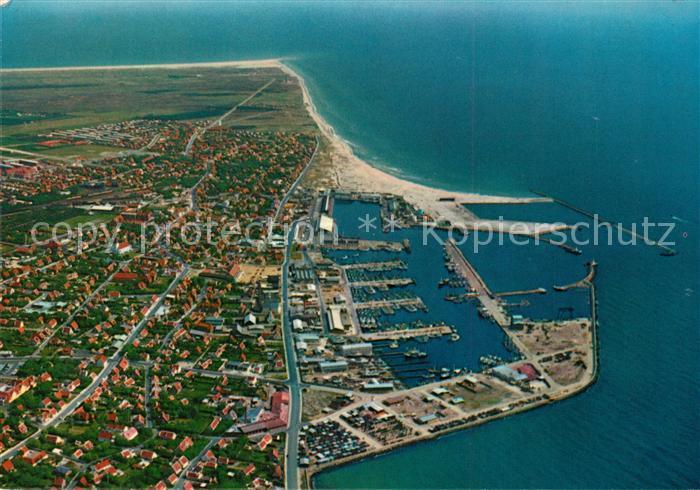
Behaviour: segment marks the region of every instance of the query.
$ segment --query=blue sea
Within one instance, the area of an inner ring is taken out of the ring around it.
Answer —
[[[673,223],[678,256],[664,258],[652,247],[597,246],[585,250],[599,262],[600,378],[587,392],[560,403],[320,474],[314,484],[326,488],[598,487],[700,487],[700,335],[699,280],[700,184],[699,3],[690,1],[658,2],[260,2],[141,2],[16,0],[1,10],[3,67],[164,63],[283,57],[304,76],[318,109],[363,158],[384,169],[412,180],[455,190],[522,195],[538,190],[627,225],[644,220]],[[497,251],[479,267],[487,279],[508,288],[531,276],[532,287],[547,286],[570,260],[535,255],[523,273],[501,265]],[[552,209],[502,207],[474,210],[479,214],[537,220],[540,210],[551,220]],[[563,210],[561,220],[578,219]]]

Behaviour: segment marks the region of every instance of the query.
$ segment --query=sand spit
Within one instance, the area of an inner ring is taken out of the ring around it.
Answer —
[[[338,180],[338,187],[344,190],[372,193],[389,193],[403,196],[405,200],[425,212],[435,220],[446,220],[455,225],[471,229],[479,229],[530,235],[550,232],[565,226],[542,223],[521,223],[491,220],[480,220],[464,208],[463,204],[492,204],[550,202],[549,198],[535,197],[513,197],[448,191],[408,181],[385,172],[369,164],[355,155],[348,143],[336,134],[335,130],[318,112],[311,98],[307,87],[303,78],[289,66],[278,60],[277,64],[284,72],[297,79],[302,89],[305,106],[328,143],[332,166]]]
[[[375,193],[388,193],[403,196],[406,201],[422,210],[435,221],[448,221],[452,224],[470,229],[478,229],[529,235],[546,233],[567,227],[545,223],[525,223],[491,220],[481,220],[464,208],[463,204],[492,204],[550,202],[549,198],[535,197],[513,197],[449,191],[420,184],[403,179],[376,168],[356,156],[347,142],[337,135],[334,129],[318,112],[311,98],[304,79],[280,58],[268,59],[190,63],[59,67],[0,69],[0,73],[52,71],[176,69],[211,68],[277,68],[297,79],[301,87],[305,106],[326,140],[334,172],[337,177],[339,188],[348,191]]]

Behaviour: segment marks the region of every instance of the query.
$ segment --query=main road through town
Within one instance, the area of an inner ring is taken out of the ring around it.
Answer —
[[[301,422],[301,392],[300,379],[293,339],[291,323],[289,318],[288,287],[289,263],[291,259],[291,253],[298,222],[297,220],[291,227],[286,239],[285,252],[285,258],[282,269],[282,282],[281,286],[282,304],[282,322],[288,378],[287,382],[290,394],[290,401],[289,424],[287,434],[285,454],[285,478],[286,488],[295,490],[299,488],[298,455],[298,448],[299,430]]]
[[[59,424],[84,402],[109,375],[122,358],[122,352],[140,333],[143,328],[164,303],[166,297],[189,272],[189,266],[185,264],[179,273],[166,289],[150,307],[141,320],[132,330],[121,346],[117,349],[91,383],[74,398],[61,408],[61,410],[48,421],[39,425],[37,430],[32,434],[0,454],[0,462],[13,457],[18,453],[20,448],[26,445],[29,441],[38,437],[47,429]]]

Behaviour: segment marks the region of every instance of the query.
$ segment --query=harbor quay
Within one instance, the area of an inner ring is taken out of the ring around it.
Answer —
[[[51,92],[32,88],[40,104],[29,111],[16,111],[16,144],[5,148],[3,220],[2,326],[0,406],[7,421],[0,440],[0,479],[9,487],[72,487],[177,488],[212,487],[299,488],[324,469],[538,407],[578,393],[595,380],[597,369],[595,260],[583,252],[557,244],[553,235],[569,226],[554,222],[481,219],[472,205],[554,206],[552,216],[564,206],[549,198],[464,195],[393,181],[377,193],[366,179],[354,188],[343,180],[337,143],[314,112],[302,79],[277,61],[251,66],[206,67],[218,76],[200,77],[202,68],[162,68],[148,75],[152,93],[167,93],[167,105],[153,110],[164,118],[136,118],[143,104],[122,94],[137,112],[123,112],[115,99],[112,114],[124,114],[125,121],[85,119],[82,128],[69,127]],[[224,93],[237,86],[241,96],[217,113],[191,111],[190,84]],[[71,113],[79,114],[99,96],[76,97],[59,72],[39,72],[69,94]],[[123,68],[104,78],[120,87],[134,86],[142,71]],[[30,71],[9,75],[17,86],[36,86]],[[99,69],[74,72],[77,79],[102,81],[104,74]],[[169,117],[180,106],[184,119]],[[485,243],[492,231],[499,239]]]
[[[527,287],[494,292],[459,242],[443,235],[443,246],[423,252],[419,243],[421,214],[396,196],[318,191],[307,222],[340,237],[341,246],[320,241],[305,245],[291,264],[289,298],[296,353],[304,383],[302,424],[299,431],[298,461],[301,477],[311,487],[318,471],[545,405],[582,391],[595,380],[597,369],[595,330],[595,262],[590,263],[588,275],[565,286]],[[510,311],[514,305],[523,306],[528,302],[507,303],[509,297],[556,296],[575,289],[589,292],[590,313],[566,318],[534,319]],[[471,331],[502,335],[501,344],[507,347],[507,355],[496,355],[484,349],[475,366],[467,367],[448,352],[469,339]],[[475,312],[469,325],[445,322],[441,316],[450,311]],[[375,218],[378,222],[392,220],[388,225],[362,230],[362,221]],[[431,269],[439,279],[428,285],[421,266]],[[552,245],[552,253],[568,252]]]

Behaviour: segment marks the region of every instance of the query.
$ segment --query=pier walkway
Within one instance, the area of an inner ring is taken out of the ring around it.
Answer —
[[[404,339],[423,336],[449,335],[453,332],[453,328],[447,325],[434,325],[424,327],[408,329],[387,330],[383,331],[367,333],[362,333],[361,338],[366,341],[395,340],[400,339]]]
[[[404,278],[391,278],[383,279],[369,280],[350,282],[350,286],[355,287],[371,287],[380,288],[387,287],[406,286],[415,283],[415,280],[412,278]]]
[[[400,307],[413,306],[419,308],[425,308],[423,301],[419,298],[407,298],[391,299],[375,300],[357,303],[355,303],[355,310],[391,307]]]
[[[405,246],[402,242],[379,240],[367,240],[350,238],[338,237],[334,242],[324,243],[323,246],[328,249],[345,250],[355,250],[366,251],[381,250],[395,252],[399,252],[404,251]]]
[[[672,248],[652,240],[647,239],[642,235],[621,225],[594,213],[589,212],[574,205],[566,201],[549,196],[541,192],[532,190],[534,191],[530,191],[542,197],[550,199],[554,202],[575,212],[603,224],[608,224],[617,229],[630,235],[648,245],[657,247],[662,250],[662,254],[671,256],[676,254],[676,250]]]
[[[597,262],[594,260],[588,263],[589,271],[587,275],[582,279],[574,283],[562,286],[552,286],[557,291],[565,291],[576,288],[583,288],[591,286],[596,274]]]
[[[407,269],[406,263],[402,260],[391,260],[389,261],[367,262],[354,263],[342,265],[341,267],[347,270],[356,269],[363,269],[375,271],[384,271],[398,269]]]
[[[499,326],[504,327],[510,325],[510,319],[503,310],[496,296],[490,290],[481,277],[465,257],[452,239],[445,242],[445,247],[446,251],[452,259],[456,267],[457,272],[466,279],[472,291],[476,293],[478,298],[481,303],[484,310]]]
[[[521,295],[536,294],[546,294],[547,290],[544,288],[535,288],[537,289],[522,290],[510,291],[498,293],[495,293],[495,296],[502,297]]]

